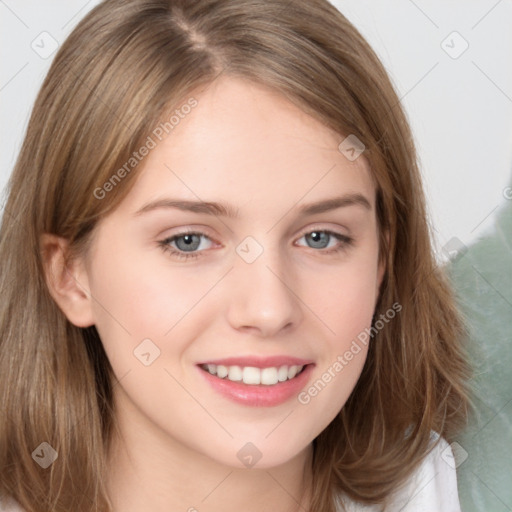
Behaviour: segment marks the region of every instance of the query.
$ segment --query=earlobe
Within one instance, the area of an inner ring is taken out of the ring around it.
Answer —
[[[50,294],[70,322],[78,327],[88,327],[94,324],[92,305],[92,298],[90,293],[87,273],[82,259],[76,258],[70,262],[69,258],[68,241],[56,235],[45,233],[40,237],[40,248],[46,283]]]

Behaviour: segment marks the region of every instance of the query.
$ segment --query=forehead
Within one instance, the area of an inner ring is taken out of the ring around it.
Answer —
[[[307,114],[281,94],[258,84],[239,78],[221,77],[204,89],[190,94],[197,102],[196,106],[179,116],[179,121],[161,141],[153,135],[155,146],[144,159],[135,185],[124,201],[124,207],[132,210],[149,199],[155,199],[166,194],[192,200],[226,201],[243,210],[245,205],[268,209],[283,203],[310,202],[343,193],[363,193],[373,202],[374,188],[367,160],[362,156],[351,162],[337,147],[345,137],[336,133],[316,119]],[[166,122],[171,114],[163,117],[162,122]]]

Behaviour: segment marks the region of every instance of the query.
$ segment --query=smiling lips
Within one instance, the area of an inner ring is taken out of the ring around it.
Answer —
[[[313,361],[283,356],[267,358],[234,358],[203,362],[198,365],[200,372],[214,390],[226,398],[241,404],[251,406],[266,407],[279,405],[295,397],[306,384],[314,366]]]
[[[284,382],[292,379],[303,370],[304,365],[284,365],[277,367],[272,367],[260,368],[252,366],[247,366],[243,367],[235,365],[230,366],[210,364],[206,364],[201,367],[212,375],[235,382],[242,382],[248,385],[275,385],[279,382]]]

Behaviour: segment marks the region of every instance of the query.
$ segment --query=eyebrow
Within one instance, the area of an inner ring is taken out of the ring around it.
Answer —
[[[238,218],[238,210],[228,204],[212,202],[172,199],[173,198],[164,198],[147,203],[135,212],[135,216],[155,210],[173,208],[190,212],[232,218]],[[367,198],[358,192],[299,206],[298,211],[299,216],[304,216],[317,214],[348,206],[361,206],[368,210],[372,209],[371,204]]]

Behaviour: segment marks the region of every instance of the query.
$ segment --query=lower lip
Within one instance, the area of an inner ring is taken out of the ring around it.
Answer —
[[[249,406],[258,407],[270,407],[279,405],[285,403],[293,397],[297,395],[306,384],[313,369],[314,364],[309,364],[304,367],[301,373],[292,379],[272,385],[248,385],[241,382],[234,382],[227,379],[221,379],[198,367],[199,371],[212,387],[216,391],[225,397],[237,403]]]

